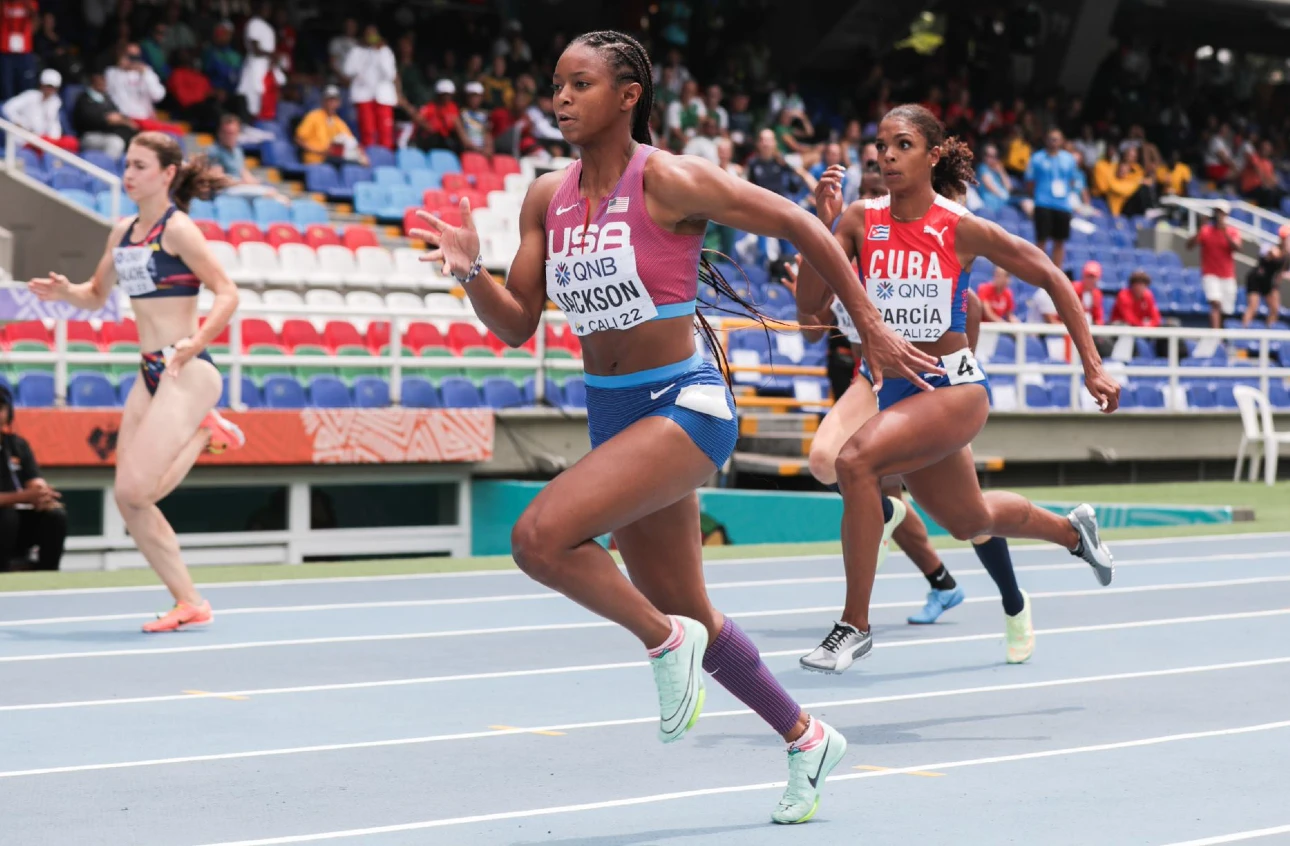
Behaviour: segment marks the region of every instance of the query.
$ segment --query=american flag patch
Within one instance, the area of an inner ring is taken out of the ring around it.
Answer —
[[[889,240],[889,225],[881,225],[873,224],[870,229],[866,240],[879,241],[884,241]]]
[[[610,200],[607,206],[606,214],[615,214],[627,212],[629,207],[629,197],[617,197]]]

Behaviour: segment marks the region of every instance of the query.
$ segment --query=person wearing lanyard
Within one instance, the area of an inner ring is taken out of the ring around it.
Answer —
[[[67,515],[60,500],[62,496],[42,478],[40,468],[27,441],[13,432],[14,413],[12,396],[4,385],[0,385],[0,466],[0,572],[8,570],[20,561],[38,547],[36,570],[58,570],[67,533]]]
[[[1079,189],[1079,168],[1074,156],[1063,148],[1064,140],[1060,130],[1053,128],[1047,134],[1046,147],[1031,156],[1025,172],[1025,180],[1032,186],[1035,208],[1034,214],[1035,240],[1042,250],[1051,241],[1051,262],[1059,268],[1065,267],[1065,242],[1069,239],[1073,209],[1073,197]]]

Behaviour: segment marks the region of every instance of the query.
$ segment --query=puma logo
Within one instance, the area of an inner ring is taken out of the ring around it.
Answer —
[[[944,233],[949,227],[948,225],[944,226],[939,230],[935,229],[929,225],[925,225],[923,231],[925,234],[929,234],[933,236],[941,247],[944,247]]]

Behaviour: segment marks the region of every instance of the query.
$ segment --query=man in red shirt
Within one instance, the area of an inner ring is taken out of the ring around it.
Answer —
[[[33,49],[33,39],[39,6],[36,0],[0,0],[0,101],[7,101],[21,92],[35,87],[36,65]]]
[[[457,129],[460,113],[458,105],[454,102],[455,84],[450,79],[441,79],[435,85],[436,99],[423,106],[414,121],[417,127],[413,144],[423,150],[448,148],[457,151],[461,148]]]
[[[1235,312],[1237,287],[1234,264],[1234,255],[1240,247],[1241,239],[1238,231],[1225,223],[1231,206],[1221,199],[1215,204],[1212,221],[1204,225],[1188,242],[1188,248],[1199,244],[1203,291],[1210,305],[1210,318],[1211,328],[1221,328],[1223,316]]]
[[[1092,325],[1104,325],[1103,295],[1098,286],[1102,276],[1102,268],[1099,262],[1091,260],[1086,262],[1083,268],[1081,279],[1074,283],[1075,293],[1080,300]]]
[[[1020,322],[1015,312],[1015,300],[1009,284],[1009,273],[1001,267],[996,267],[992,281],[981,285],[977,290],[977,295],[982,304],[982,320],[986,322]]]
[[[1118,293],[1111,317],[1112,323],[1141,327],[1156,327],[1161,325],[1161,318],[1153,294],[1150,289],[1150,277],[1145,271],[1137,270],[1130,275],[1128,287]]]

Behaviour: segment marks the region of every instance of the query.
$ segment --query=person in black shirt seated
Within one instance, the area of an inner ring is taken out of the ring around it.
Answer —
[[[7,388],[0,384],[0,571],[28,568],[27,562],[32,548],[39,547],[37,570],[58,570],[67,533],[67,517],[58,493],[40,475],[40,469],[26,440],[12,432],[14,414],[12,398]]]

